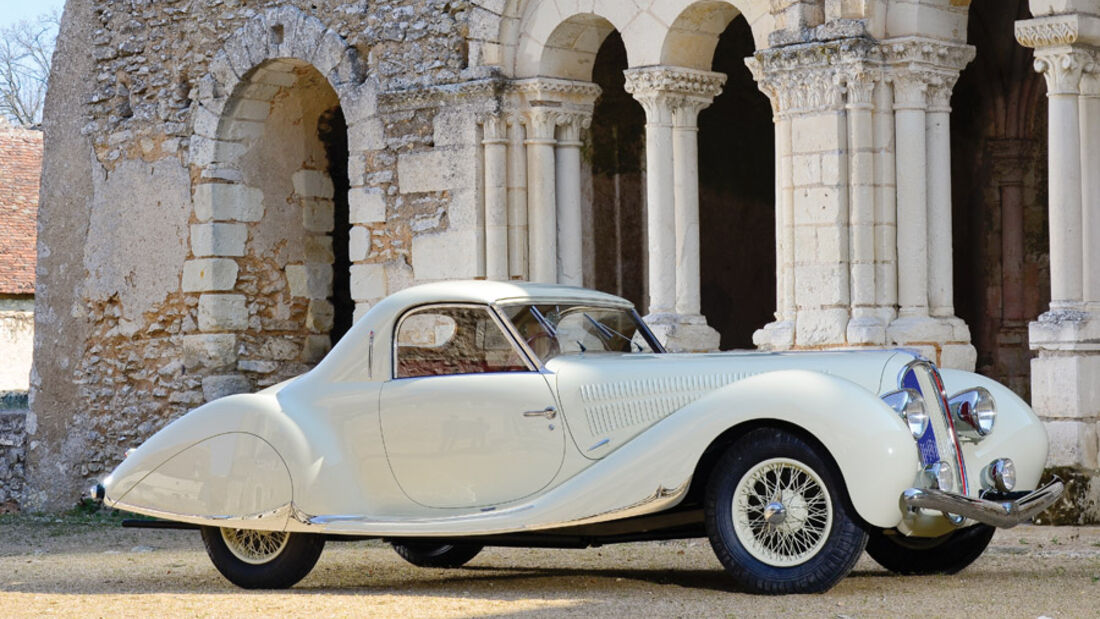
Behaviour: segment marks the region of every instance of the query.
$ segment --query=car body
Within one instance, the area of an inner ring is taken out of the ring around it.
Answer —
[[[706,535],[739,584],[748,590],[779,593],[826,589],[850,570],[851,548],[839,560],[830,545],[886,544],[884,553],[915,552],[899,540],[935,540],[937,545],[1025,520],[1058,498],[1062,485],[1056,481],[1037,491],[1048,449],[1044,428],[1027,405],[1004,386],[973,373],[937,369],[917,354],[901,350],[768,353],[671,354],[664,352],[626,299],[574,287],[513,282],[470,281],[427,284],[400,291],[373,306],[311,372],[260,392],[219,398],[177,419],[129,455],[95,492],[111,507],[202,527],[216,565],[232,580],[244,586],[286,586],[309,571],[276,577],[251,574],[285,550],[288,538],[384,537],[415,564],[459,565],[461,552],[493,544],[573,547],[615,542]],[[256,555],[241,554],[240,532],[247,532]],[[243,562],[244,576],[218,563]],[[796,539],[799,549],[780,548]]]

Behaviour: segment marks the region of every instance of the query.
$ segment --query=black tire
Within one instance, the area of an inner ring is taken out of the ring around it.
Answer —
[[[299,533],[272,534],[274,543],[280,544],[280,535],[286,535],[285,544],[270,553],[270,557],[259,554],[249,563],[230,548],[230,543],[240,548],[243,542],[226,541],[240,539],[241,534],[257,533],[263,535],[269,532],[255,532],[202,526],[201,533],[206,550],[215,567],[227,580],[245,589],[281,589],[291,587],[307,575],[315,565],[324,547],[324,536]]]
[[[868,536],[857,522],[840,475],[828,454],[797,435],[780,429],[764,428],[750,432],[729,447],[719,460],[708,481],[704,508],[707,533],[716,555],[739,588],[747,592],[773,595],[822,592],[831,588],[851,571],[864,550]],[[765,519],[764,508],[776,504],[783,507]],[[741,534],[733,521],[735,509],[741,517]],[[796,548],[784,547],[787,542],[795,542]],[[760,499],[770,495],[774,497],[766,503]],[[734,505],[736,493],[739,506]]]
[[[462,566],[472,559],[484,548],[480,545],[470,544],[445,544],[418,542],[394,542],[393,547],[397,554],[412,564],[420,567],[443,568],[456,568]]]
[[[995,527],[979,524],[935,538],[920,538],[906,537],[900,534],[877,530],[871,533],[866,549],[869,555],[883,567],[895,573],[910,575],[939,574],[955,574],[970,565],[984,552],[995,532]]]

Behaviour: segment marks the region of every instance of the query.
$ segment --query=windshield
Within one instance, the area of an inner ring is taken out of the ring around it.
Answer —
[[[544,362],[560,354],[575,353],[648,353],[659,351],[659,347],[635,312],[631,309],[582,305],[558,304],[509,305],[503,308],[505,314],[534,353]]]

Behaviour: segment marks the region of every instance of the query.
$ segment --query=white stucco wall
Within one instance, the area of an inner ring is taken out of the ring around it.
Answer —
[[[34,326],[33,321],[33,300],[6,301],[0,299],[0,391],[26,391],[29,387],[29,377],[32,359]]]

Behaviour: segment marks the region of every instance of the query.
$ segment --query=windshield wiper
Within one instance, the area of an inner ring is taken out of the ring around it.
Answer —
[[[637,347],[637,351],[642,351],[641,346],[634,342],[632,339],[600,322],[591,317],[586,311],[583,315],[597,330],[602,341],[606,344],[616,336],[628,342],[633,347]]]

